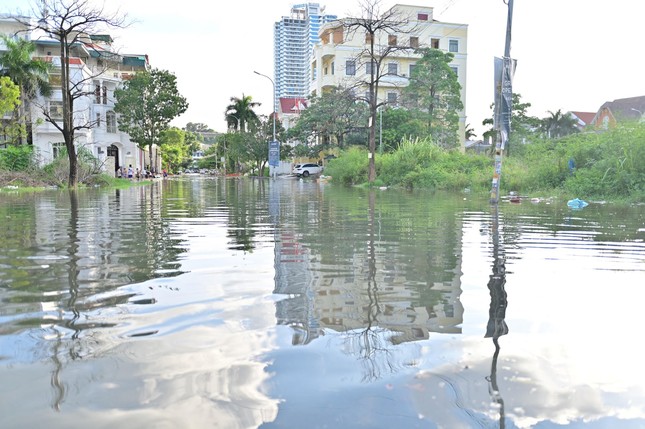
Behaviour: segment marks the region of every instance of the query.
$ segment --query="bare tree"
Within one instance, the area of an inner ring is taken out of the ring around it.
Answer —
[[[369,160],[368,180],[371,184],[376,178],[375,160],[376,144],[376,120],[379,107],[386,104],[387,100],[378,101],[377,97],[380,84],[385,77],[395,75],[387,66],[386,59],[401,51],[412,51],[413,47],[399,43],[401,34],[415,34],[416,28],[410,17],[394,8],[381,12],[381,0],[361,0],[359,4],[361,17],[354,18],[347,18],[343,20],[344,33],[346,38],[360,37],[364,34],[365,40],[364,48],[357,54],[357,63],[366,65],[368,71],[364,79],[355,81],[353,88],[364,87],[368,88],[364,96],[359,95],[357,99],[364,101],[368,104],[370,113],[368,146],[370,155]]]
[[[45,106],[41,106],[46,121],[50,123],[60,131],[63,136],[69,160],[69,171],[68,186],[76,189],[78,182],[78,159],[75,144],[75,137],[76,131],[94,127],[97,123],[90,118],[80,119],[83,115],[78,115],[75,122],[74,105],[77,99],[93,95],[92,80],[102,74],[105,70],[95,69],[89,73],[83,73],[73,77],[70,72],[70,64],[75,56],[75,50],[85,42],[90,42],[89,35],[106,28],[122,28],[127,26],[126,17],[118,12],[106,12],[103,6],[99,7],[93,5],[90,0],[40,0],[38,8],[32,8],[34,21],[23,18],[15,18],[30,31],[38,31],[42,32],[59,43],[60,51],[60,63],[61,69],[60,88],[62,95],[62,123],[57,120],[58,116]]]

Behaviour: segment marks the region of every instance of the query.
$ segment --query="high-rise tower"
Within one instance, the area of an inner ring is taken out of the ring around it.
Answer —
[[[275,98],[274,103],[277,107],[277,100],[282,97],[292,98],[297,97],[307,97],[309,93],[309,80],[310,60],[313,46],[318,39],[318,32],[322,24],[335,20],[336,15],[325,15],[325,8],[316,3],[294,4],[289,16],[283,16],[274,26],[274,62]]]

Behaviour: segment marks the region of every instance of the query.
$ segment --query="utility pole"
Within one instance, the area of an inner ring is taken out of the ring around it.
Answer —
[[[497,204],[499,200],[499,189],[501,178],[503,156],[506,144],[510,136],[511,125],[512,99],[512,78],[514,70],[514,63],[510,56],[510,52],[513,6],[513,0],[504,0],[508,7],[508,12],[506,34],[504,57],[500,60],[496,58],[496,68],[495,103],[494,126],[497,131],[497,137],[495,151],[495,168],[493,176],[490,200],[491,204]]]

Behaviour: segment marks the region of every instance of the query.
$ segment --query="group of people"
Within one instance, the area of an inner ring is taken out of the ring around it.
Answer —
[[[154,170],[149,170],[148,168],[144,168],[140,170],[137,166],[136,170],[131,164],[127,168],[125,167],[118,168],[116,173],[118,178],[124,178],[140,180],[141,179],[151,178],[155,178],[156,174]]]

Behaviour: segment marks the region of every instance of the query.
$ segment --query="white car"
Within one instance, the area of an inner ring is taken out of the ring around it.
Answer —
[[[299,177],[307,177],[312,174],[317,174],[322,173],[323,167],[313,163],[307,163],[303,164],[298,164],[293,167],[292,174],[293,174]]]

